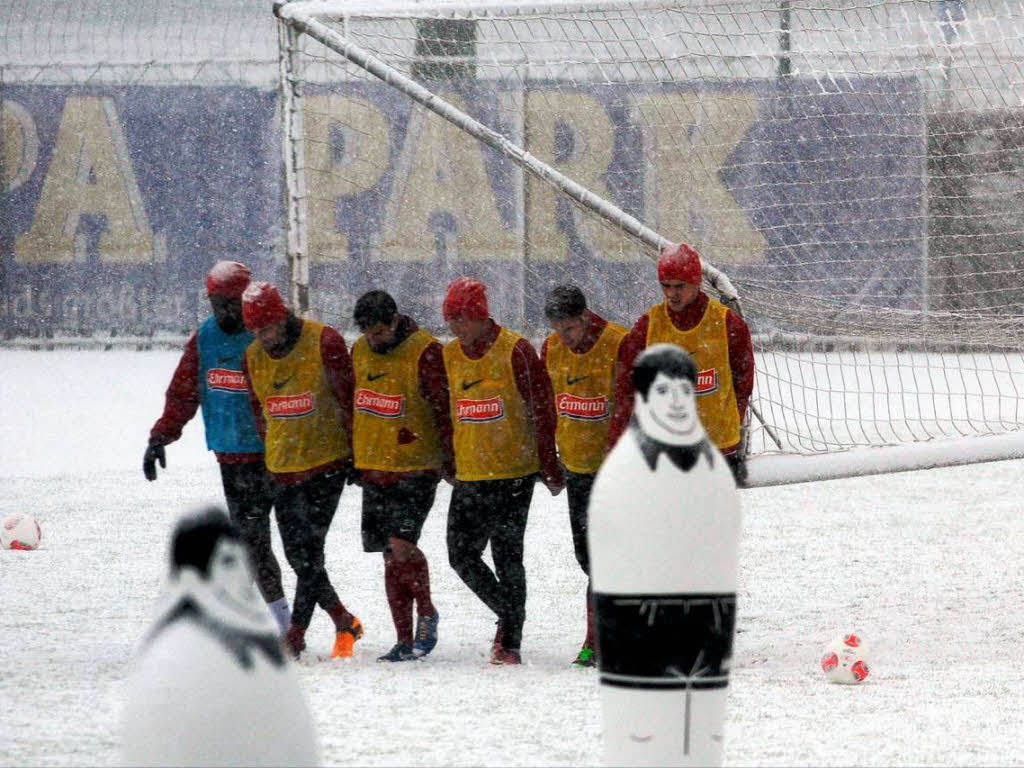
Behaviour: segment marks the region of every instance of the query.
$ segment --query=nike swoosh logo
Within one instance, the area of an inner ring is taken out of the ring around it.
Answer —
[[[572,385],[580,382],[584,380],[589,378],[589,375],[585,375],[577,377],[567,376],[567,384],[571,386]]]
[[[479,379],[468,382],[464,380],[462,382],[462,389],[467,390],[475,386],[483,381],[485,379]]]
[[[384,376],[388,373],[386,372],[382,372],[378,373],[368,373],[367,377],[367,381],[371,382]]]
[[[277,381],[272,382],[273,389],[280,389],[286,385],[290,381],[294,374],[284,380],[279,382]]]

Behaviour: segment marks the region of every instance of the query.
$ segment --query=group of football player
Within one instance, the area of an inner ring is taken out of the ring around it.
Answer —
[[[755,376],[750,332],[740,315],[702,291],[700,255],[688,244],[676,244],[661,251],[656,270],[665,300],[646,311],[629,330],[594,313],[577,285],[557,285],[547,294],[544,311],[552,331],[537,352],[529,340],[492,319],[484,283],[464,276],[449,284],[441,310],[453,339],[443,346],[383,290],[368,291],[354,304],[353,319],[361,334],[349,350],[339,331],[290,311],[274,285],[254,280],[245,264],[219,261],[205,278],[212,314],[190,337],[167,390],[164,411],[151,430],[143,464],[146,478],[156,480],[156,464],[166,467],[166,448],[201,407],[208,446],[218,459],[229,514],[247,545],[255,582],[280,627],[286,651],[299,659],[316,605],[322,607],[336,625],[332,658],[349,658],[363,625],[342,603],[325,568],[325,540],[346,484],[362,487],[362,548],[383,554],[385,591],[396,632],[396,644],[378,660],[396,663],[425,657],[437,644],[439,614],[431,599],[428,562],[417,542],[442,480],[452,484],[446,538],[450,567],[497,617],[490,658],[493,664],[520,664],[526,601],[523,536],[537,479],[556,497],[565,488],[575,557],[588,574],[587,508],[592,485],[603,458],[628,427],[634,404],[633,361],[650,344],[670,341],[688,351],[697,365],[696,404],[706,430],[741,484],[744,476],[740,436]],[[290,609],[271,544],[270,511],[274,509],[286,559],[296,574],[296,590]],[[592,600],[588,587],[586,635],[574,664],[596,665]],[[493,568],[482,557],[489,543]]]

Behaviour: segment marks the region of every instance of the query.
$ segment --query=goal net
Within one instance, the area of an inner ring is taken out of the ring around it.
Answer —
[[[686,240],[703,254],[711,292],[738,303],[755,336],[757,377],[747,435],[748,453],[781,460],[750,463],[756,484],[1022,456],[1024,253],[1024,110],[1024,14],[1015,3],[903,0],[856,2],[649,0],[531,4],[485,2],[377,2],[279,2],[288,252],[295,302],[329,321],[345,326],[356,296],[372,287],[386,288],[424,325],[440,330],[442,293],[453,278],[466,273],[486,281],[496,319],[535,339],[547,334],[542,311],[545,293],[556,283],[577,283],[596,311],[627,326],[661,298],[654,263],[660,243]]]

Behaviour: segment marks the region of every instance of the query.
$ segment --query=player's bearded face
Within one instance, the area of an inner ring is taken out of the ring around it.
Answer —
[[[669,445],[690,445],[698,442],[703,438],[704,432],[697,411],[694,385],[689,379],[668,377],[660,371],[651,384],[646,396],[638,392],[636,396],[635,411],[641,429],[650,438]]]
[[[464,346],[470,346],[482,335],[487,326],[487,319],[468,318],[460,315],[449,318],[448,325],[453,335],[459,339],[460,343]]]
[[[587,324],[584,317],[582,315],[574,317],[567,318],[560,320],[551,320],[550,325],[565,345],[571,348],[577,346],[582,340],[586,330]]]
[[[286,322],[282,321],[277,323],[272,323],[261,328],[255,332],[256,337],[267,352],[273,354],[284,344],[285,338]]]
[[[229,298],[218,295],[209,295],[209,299],[215,319],[219,327],[226,333],[236,333],[244,329],[242,306],[240,298]]]
[[[397,317],[389,323],[377,323],[366,328],[364,332],[367,342],[371,349],[375,352],[385,352],[394,341],[397,324]]]
[[[699,292],[699,287],[695,285],[681,281],[675,280],[665,281],[660,283],[667,303],[670,309],[678,312],[682,310],[696,299]]]

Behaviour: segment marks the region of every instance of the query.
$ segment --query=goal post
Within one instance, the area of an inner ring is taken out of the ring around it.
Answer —
[[[1024,53],[1024,35],[1004,34],[1017,21],[999,4],[964,5],[893,0],[873,5],[870,13],[850,2],[821,4],[644,0],[519,4],[488,2],[275,2],[280,29],[287,244],[294,306],[344,326],[357,293],[383,286],[437,329],[443,286],[463,272],[488,282],[497,319],[536,339],[546,332],[540,311],[545,291],[558,282],[576,282],[597,311],[627,326],[659,298],[652,259],[665,243],[686,240],[702,252],[709,291],[743,311],[754,333],[758,372],[747,439],[753,486],[1020,457],[1024,280],[1016,275],[1024,236],[1000,187],[1018,171],[1012,151],[1024,128],[1007,95],[1016,85],[1011,55]],[[1001,154],[969,136],[979,125],[990,130]],[[982,175],[987,185],[963,190],[968,174]],[[995,200],[994,215],[977,209]]]

